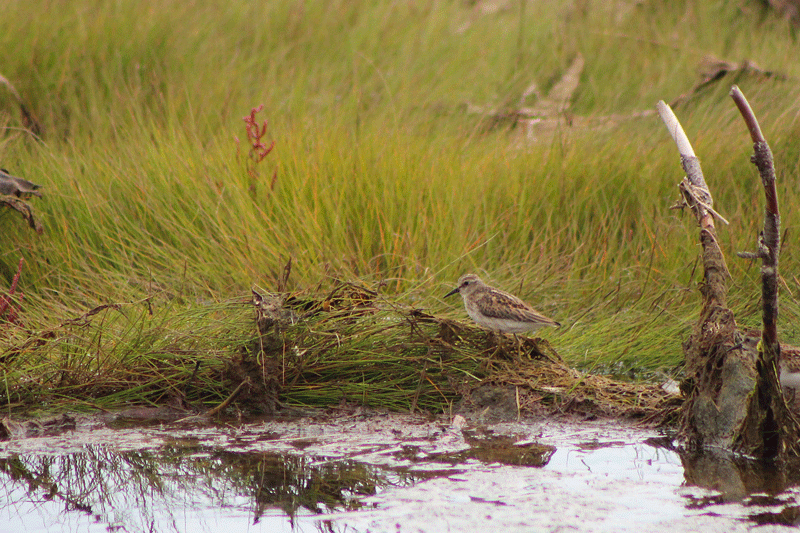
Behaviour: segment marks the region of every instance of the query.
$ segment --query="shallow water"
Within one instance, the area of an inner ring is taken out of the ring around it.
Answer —
[[[110,418],[78,418],[74,429],[36,437],[16,437],[0,442],[0,531],[177,531],[279,531],[381,532],[590,531],[785,531],[800,524],[800,492],[797,472],[719,455],[687,456],[672,450],[670,440],[653,431],[604,422],[573,424],[543,421],[474,426],[405,415],[360,413],[338,416],[322,415],[291,420],[266,420],[209,426],[166,423],[144,426]]]

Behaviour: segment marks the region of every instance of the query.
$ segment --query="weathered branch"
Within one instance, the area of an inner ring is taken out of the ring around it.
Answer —
[[[42,195],[38,190],[40,186],[27,180],[11,175],[4,169],[0,169],[0,195],[11,195],[19,197],[27,197],[31,195],[41,197]]]
[[[730,94],[742,115],[750,133],[754,146],[754,154],[751,159],[758,169],[765,192],[765,209],[764,228],[759,238],[758,253],[762,260],[762,295],[763,301],[762,318],[763,322],[762,341],[766,344],[777,344],[778,290],[778,260],[780,252],[780,218],[776,185],[776,179],[772,153],[764,137],[757,120],[748,102],[737,86],[733,85]]]
[[[35,217],[32,209],[28,203],[16,196],[10,195],[0,195],[0,206],[8,207],[20,213],[27,222],[30,227],[40,234],[43,233],[43,227]]]
[[[778,307],[778,263],[780,252],[780,218],[776,185],[776,178],[772,154],[750,105],[738,87],[734,85],[730,93],[748,128],[754,147],[754,154],[750,159],[758,168],[765,194],[764,226],[758,237],[757,252],[738,255],[746,257],[761,259],[762,301],[762,329],[756,364],[758,378],[746,421],[735,443],[735,447],[742,452],[763,457],[782,457],[788,453],[797,454],[800,447],[798,440],[800,430],[796,420],[786,407],[779,380],[779,372],[781,351],[777,333]]]
[[[690,142],[686,134],[670,106],[663,101],[659,101],[656,106],[660,116],[665,124],[673,139],[676,143],[680,154],[682,158],[687,157],[696,157]]]
[[[24,200],[31,196],[41,197],[42,195],[38,190],[40,186],[27,180],[11,175],[4,169],[0,169],[0,206],[8,207],[19,212],[28,223],[31,228],[41,234],[43,232],[43,228],[34,215],[33,208]]]
[[[703,246],[703,260],[706,278],[703,291],[707,299],[711,298],[721,305],[725,305],[727,291],[724,278],[729,276],[724,258],[717,241],[714,219],[715,215],[727,224],[726,220],[713,210],[713,199],[704,178],[700,163],[685,132],[671,108],[662,100],[657,103],[658,112],[676,144],[681,158],[681,164],[687,176],[677,185],[682,196],[682,202],[689,206],[695,214],[701,229],[700,241]]]
[[[700,237],[704,278],[700,286],[703,302],[700,317],[684,346],[686,378],[683,388],[688,396],[682,408],[681,433],[690,447],[728,447],[744,419],[749,393],[753,386],[754,378],[751,364],[743,363],[742,343],[737,339],[736,324],[732,312],[726,307],[728,270],[716,236],[713,198],[703,175],[700,164],[685,133],[671,109],[662,101],[657,104],[658,111],[677,145],[686,175],[678,185],[682,198],[681,204],[689,205],[700,227]]]

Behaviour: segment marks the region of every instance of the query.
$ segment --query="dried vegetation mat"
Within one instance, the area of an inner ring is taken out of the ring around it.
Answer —
[[[682,398],[664,391],[659,384],[618,381],[605,376],[583,373],[568,366],[545,339],[497,335],[469,323],[437,317],[416,308],[401,305],[357,284],[343,283],[323,297],[253,293],[252,304],[242,299],[203,306],[172,309],[168,317],[158,303],[106,304],[91,310],[82,316],[42,330],[11,320],[0,345],[0,370],[6,372],[0,402],[10,410],[28,413],[31,409],[63,411],[82,407],[113,411],[123,408],[173,409],[175,416],[291,412],[287,407],[325,408],[356,405],[400,411],[460,414],[490,422],[532,416],[618,417],[655,425],[673,421]]]
[[[583,417],[624,417],[654,424],[671,422],[681,399],[663,390],[659,384],[622,382],[604,376],[584,374],[568,366],[546,340],[496,334],[468,325],[382,300],[373,291],[351,284],[342,284],[321,300],[254,293],[259,337],[232,362],[227,373],[228,379],[241,383],[236,404],[272,411],[285,403],[319,406],[352,403],[406,410],[448,411],[482,415],[489,419],[512,419],[528,415],[577,415]]]

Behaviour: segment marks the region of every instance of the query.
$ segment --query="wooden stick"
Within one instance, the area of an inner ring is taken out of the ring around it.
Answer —
[[[755,390],[751,396],[749,412],[738,438],[734,442],[734,449],[752,455],[768,458],[779,458],[800,453],[800,425],[792,412],[787,408],[779,379],[781,350],[777,333],[778,307],[778,262],[780,251],[780,219],[773,156],[751,107],[739,88],[734,85],[729,93],[744,119],[753,142],[754,152],[751,160],[758,168],[765,194],[764,226],[758,237],[757,252],[745,255],[761,259],[762,301],[762,329],[755,367],[758,376]]]
[[[725,306],[727,292],[724,279],[729,276],[724,258],[716,238],[715,217],[727,224],[726,220],[713,209],[713,198],[703,175],[700,163],[683,128],[669,105],[660,100],[656,106],[658,112],[676,144],[681,158],[681,163],[687,177],[678,184],[684,203],[690,207],[695,214],[701,229],[700,241],[703,246],[703,259],[706,281],[704,295],[707,299],[706,306],[713,302]]]
[[[764,347],[768,345],[777,347],[775,363],[779,360],[779,351],[777,335],[778,303],[778,263],[780,251],[780,218],[773,156],[752,109],[747,100],[738,87],[734,85],[729,93],[739,110],[747,126],[754,144],[754,154],[751,159],[758,169],[764,188],[766,204],[765,209],[764,227],[758,241],[758,251],[754,254],[761,258],[762,262],[761,272],[762,276],[762,319],[763,323],[762,340]]]

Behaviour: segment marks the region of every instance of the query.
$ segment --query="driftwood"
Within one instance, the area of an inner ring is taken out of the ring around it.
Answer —
[[[727,281],[729,274],[717,237],[712,196],[703,176],[699,160],[696,156],[686,135],[670,107],[662,101],[657,104],[658,111],[677,145],[686,176],[679,185],[682,199],[681,204],[690,207],[699,224],[704,276],[700,289],[703,299],[701,315],[689,338],[684,344],[686,378],[682,386],[687,398],[683,406],[681,418],[681,435],[691,448],[709,446],[729,449],[736,433],[744,420],[748,394],[754,389],[756,376],[750,356],[743,348],[732,311],[727,308]]]
[[[580,86],[580,80],[586,63],[581,54],[577,54],[569,66],[546,95],[542,94],[536,81],[531,81],[515,103],[509,99],[499,106],[486,106],[467,103],[463,106],[467,114],[481,115],[481,128],[488,131],[502,127],[519,128],[523,133],[526,141],[534,141],[541,138],[550,138],[556,132],[566,128],[578,130],[603,130],[620,126],[624,122],[649,117],[657,112],[652,109],[605,115],[581,116],[570,111],[572,101]],[[770,79],[797,84],[798,79],[782,71],[765,69],[748,59],[736,62],[706,54],[697,66],[700,80],[687,91],[671,101],[669,107],[676,108],[703,94],[706,90],[727,80],[748,77],[759,79]],[[535,99],[533,106],[526,103],[531,99]]]
[[[0,169],[0,195],[8,195],[20,198],[31,196],[36,196],[41,197],[42,195],[38,190],[40,186],[27,180],[11,175],[6,169]]]
[[[750,396],[748,415],[734,442],[734,449],[743,453],[760,457],[780,457],[788,454],[797,455],[800,450],[800,434],[797,420],[787,408],[779,378],[781,350],[777,331],[778,309],[778,266],[780,250],[780,218],[775,173],[772,154],[753,112],[746,99],[737,86],[733,86],[730,94],[742,115],[750,133],[754,148],[754,154],[751,159],[758,169],[765,192],[765,207],[764,226],[759,236],[756,253],[738,254],[743,257],[761,259],[762,301],[762,330],[755,367],[758,375],[755,392]]]
[[[800,26],[800,0],[760,0],[760,3],[771,7],[777,14],[791,23],[792,25],[796,27]]]
[[[689,206],[699,224],[704,278],[699,288],[703,299],[700,317],[684,346],[686,377],[682,388],[687,397],[682,409],[681,422],[681,435],[689,448],[713,447],[736,451],[754,457],[773,458],[797,453],[798,441],[797,425],[786,407],[778,379],[778,360],[780,349],[777,340],[777,271],[779,247],[779,216],[771,154],[752,112],[735,86],[732,95],[744,117],[753,137],[756,154],[753,159],[760,171],[767,198],[765,228],[759,241],[759,252],[747,256],[762,258],[762,291],[764,303],[762,340],[757,353],[738,330],[733,313],[727,306],[727,281],[730,276],[717,237],[715,220],[725,221],[714,209],[712,196],[703,176],[699,161],[672,110],[663,101],[658,103],[658,111],[678,146],[682,165],[687,174],[679,186],[682,199],[678,206]]]
[[[574,93],[578,87],[585,62],[582,54],[577,54],[570,65],[546,96],[539,95],[538,85],[534,82],[530,83],[521,96],[517,105],[494,108],[467,104],[466,109],[467,114],[477,114],[482,115],[485,129],[489,131],[507,123],[513,127],[521,124],[527,128],[529,133],[534,125],[537,130],[551,131],[561,127],[565,124],[565,113],[569,109]],[[525,106],[525,101],[531,96],[536,96],[538,100],[534,106]]]

